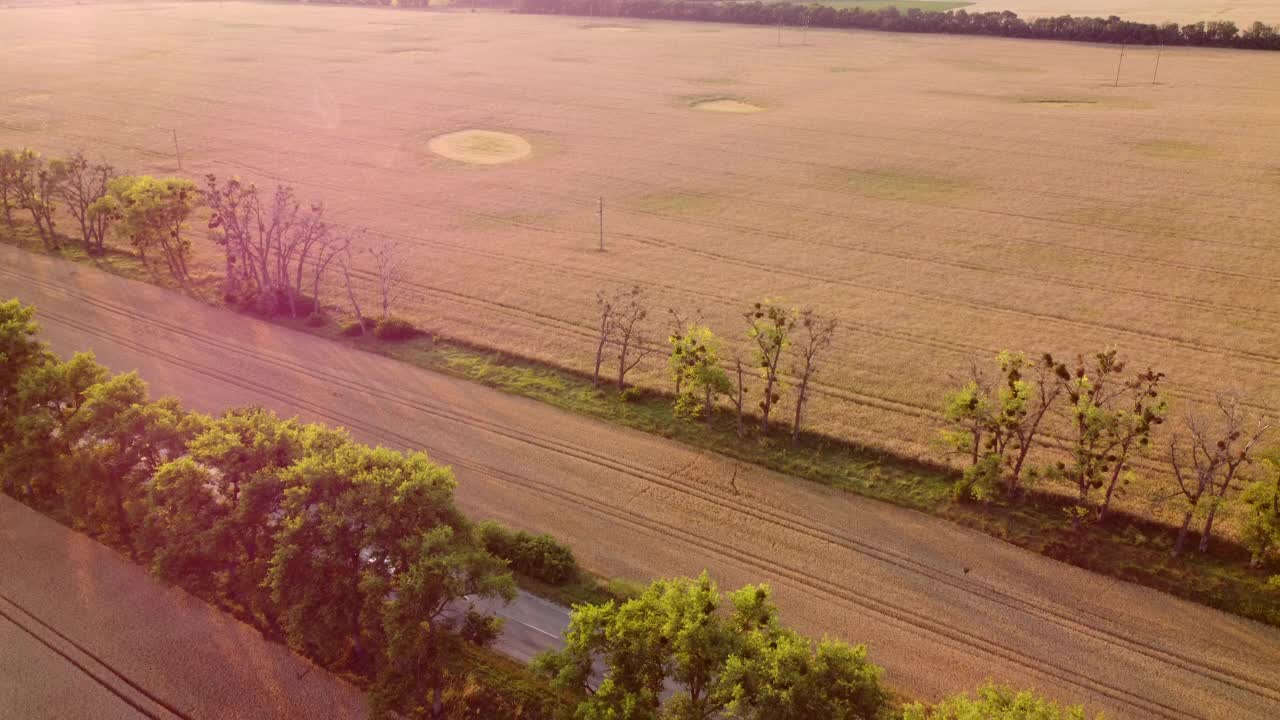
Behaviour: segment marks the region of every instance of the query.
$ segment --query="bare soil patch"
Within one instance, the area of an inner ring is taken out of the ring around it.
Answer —
[[[532,146],[528,141],[518,135],[495,131],[472,129],[448,133],[433,138],[426,144],[431,151],[442,157],[459,162],[482,165],[494,165],[517,161],[532,155]]]
[[[713,98],[694,102],[691,107],[699,111],[738,114],[746,114],[762,112],[765,108],[750,102],[734,98]]]

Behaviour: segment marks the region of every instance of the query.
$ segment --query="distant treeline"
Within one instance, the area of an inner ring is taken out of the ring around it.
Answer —
[[[742,2],[716,2],[708,0],[515,0],[518,13],[602,16],[773,25],[849,28],[898,32],[939,33],[1112,43],[1242,48],[1249,49],[1280,50],[1280,31],[1259,21],[1242,32],[1232,21],[1199,22],[1183,25],[1130,22],[1113,16],[1107,18],[1062,16],[1026,20],[1009,11],[975,13],[959,10],[943,12],[887,7],[868,9],[857,7],[840,9],[817,4]]]

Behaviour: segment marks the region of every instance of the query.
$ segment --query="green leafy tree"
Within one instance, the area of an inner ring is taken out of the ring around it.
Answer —
[[[675,409],[678,414],[692,417],[702,413],[707,427],[711,426],[716,399],[733,391],[733,386],[726,372],[720,365],[719,342],[710,329],[702,325],[690,325],[681,336],[673,336],[668,339],[672,349],[669,361],[669,369],[673,376],[679,376],[677,384],[682,388],[682,393],[677,397]]]
[[[781,364],[785,351],[792,345],[792,334],[796,326],[797,318],[795,311],[782,305],[779,301],[767,298],[761,302],[757,302],[744,316],[748,325],[746,336],[753,343],[755,352],[755,365],[764,384],[763,394],[759,404],[761,412],[761,431],[768,435],[770,413],[779,400],[782,383],[780,378]]]
[[[49,353],[40,364],[28,367],[19,377],[5,416],[0,419],[3,442],[0,446],[0,481],[7,492],[44,511],[61,514],[65,508],[60,500],[61,492],[68,480],[69,464],[73,438],[67,430],[67,423],[77,414],[87,398],[86,393],[90,388],[107,379],[109,373],[88,353],[79,353],[63,363]]]
[[[200,195],[195,183],[183,179],[142,176],[124,176],[113,179],[109,184],[107,198],[97,205],[95,211],[116,222],[116,231],[136,249],[143,262],[149,264],[156,253],[162,257],[171,275],[184,286],[189,282],[189,272],[187,262],[190,250],[190,242],[184,235],[187,220],[199,203]]]
[[[151,489],[145,528],[153,571],[186,587],[198,587],[200,592],[247,613],[268,625],[274,623],[274,612],[265,585],[274,548],[274,534],[279,530],[285,486],[284,471],[307,453],[325,453],[350,440],[344,433],[280,418],[273,413],[255,407],[234,410],[204,424],[187,445],[187,455],[174,460],[159,469]]]
[[[1241,499],[1248,509],[1243,523],[1242,540],[1251,553],[1250,567],[1259,567],[1280,548],[1280,452],[1273,452],[1262,460],[1263,476],[1245,488]]]
[[[65,424],[62,431],[68,446],[67,461],[69,468],[63,485],[69,515],[92,534],[130,553],[135,552],[133,531],[146,513],[146,487],[158,468],[170,458],[181,454],[196,425],[172,397],[150,402],[147,387],[134,372],[112,376],[84,390],[84,400]]]
[[[446,469],[433,464],[421,453],[406,456],[388,449],[345,443],[328,452],[307,454],[285,471],[284,517],[277,535],[267,580],[289,644],[331,668],[371,669],[383,640],[381,605],[394,577],[418,559],[417,547],[409,540],[442,524],[464,532],[465,520],[453,505],[454,476]]]
[[[1081,706],[1062,707],[1029,691],[1016,691],[990,682],[979,688],[974,697],[964,694],[949,698],[930,708],[918,703],[905,706],[903,720],[1086,720],[1086,714]],[[1099,713],[1095,720],[1102,720],[1103,716]]]
[[[965,385],[945,397],[944,416],[949,426],[942,431],[942,440],[950,448],[969,457],[970,463],[956,487],[957,499],[989,499],[1000,493],[1012,497],[1022,492],[1027,459],[1035,443],[1043,421],[1061,395],[1063,387],[1052,374],[1056,364],[1051,356],[1046,354],[1039,363],[1029,360],[1021,353],[1002,351],[995,358],[999,373],[998,380],[993,382],[975,363]]]
[[[542,655],[534,664],[560,687],[588,692],[587,698],[578,705],[576,717],[587,720],[623,718],[631,719],[708,720],[721,717],[758,719],[820,717],[844,720],[875,718],[885,699],[879,684],[879,670],[865,661],[864,650],[825,640],[815,652],[809,641],[781,626],[767,586],[748,586],[730,595],[732,610],[721,610],[722,597],[705,573],[698,579],[685,578],[654,581],[640,596],[621,604],[580,605],[573,610],[564,650]],[[603,679],[593,688],[593,668],[597,659],[607,667]]]
[[[371,581],[368,589],[385,597],[382,613],[386,655],[372,695],[375,719],[430,703],[430,718],[445,718],[444,694],[447,666],[462,655],[462,643],[484,646],[495,640],[502,627],[500,619],[486,613],[477,601],[487,599],[513,600],[516,593],[515,582],[505,562],[480,547],[470,536],[449,525],[439,525],[405,541],[408,564],[392,576],[388,585]]]
[[[7,226],[12,227],[14,223],[12,216],[12,209],[19,206],[18,202],[18,184],[21,177],[22,168],[18,152],[11,149],[0,149],[0,208]]]

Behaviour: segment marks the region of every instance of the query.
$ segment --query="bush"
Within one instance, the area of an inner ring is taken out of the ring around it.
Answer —
[[[395,341],[411,339],[419,334],[418,330],[411,322],[398,318],[393,317],[379,320],[374,327],[373,334],[378,340]]]
[[[619,394],[620,399],[625,403],[633,403],[638,401],[643,398],[643,392],[640,388],[634,387],[628,387]]]
[[[514,531],[496,522],[486,521],[479,524],[476,529],[478,541],[492,554],[507,561],[513,570],[523,575],[557,586],[567,583],[577,574],[577,563],[570,549],[547,534],[534,535],[521,531]]]
[[[354,337],[364,335],[364,328],[359,322],[353,321],[347,321],[342,324],[339,331],[340,335],[346,337]]]
[[[305,325],[312,327],[319,327],[324,325],[326,321],[324,315],[318,312],[313,312],[312,314],[308,315],[305,321]]]

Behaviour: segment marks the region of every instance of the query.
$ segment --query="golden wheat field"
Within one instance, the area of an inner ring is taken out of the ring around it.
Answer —
[[[638,283],[652,294],[652,336],[660,343],[669,329],[664,307],[698,310],[731,347],[741,338],[743,309],[768,295],[839,317],[842,332],[823,369],[810,418],[816,428],[881,447],[934,457],[941,395],[970,358],[1008,348],[1068,355],[1116,346],[1133,362],[1168,372],[1175,401],[1184,407],[1226,386],[1253,390],[1259,409],[1280,410],[1280,54],[1173,48],[1146,48],[1127,48],[1117,81],[1117,47],[1013,40],[672,23],[234,3],[200,3],[0,9],[0,146],[32,145],[52,155],[80,146],[134,172],[177,173],[173,132],[177,132],[185,175],[234,174],[263,183],[290,181],[303,197],[323,199],[336,218],[402,244],[413,271],[395,311],[438,331],[582,369],[591,368],[596,291]],[[640,380],[666,386],[663,363],[655,357]],[[596,250],[602,197],[606,251]],[[218,249],[196,240],[208,262],[216,263]]]

